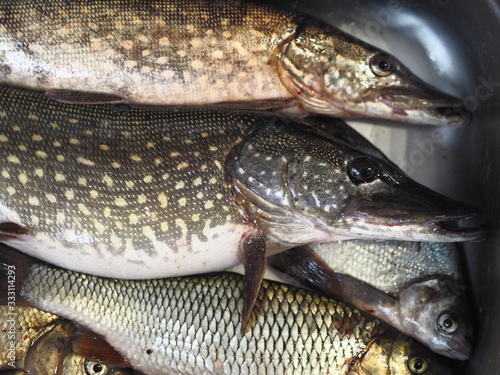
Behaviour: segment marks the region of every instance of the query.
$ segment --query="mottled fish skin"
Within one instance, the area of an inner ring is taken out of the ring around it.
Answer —
[[[10,87],[0,87],[0,240],[24,252],[69,269],[108,277],[131,278],[166,277],[221,270],[239,263],[247,241],[260,235],[269,254],[304,244],[352,238],[378,238],[447,241],[477,240],[485,236],[482,228],[454,228],[440,225],[439,221],[479,215],[476,209],[433,192],[411,180],[393,165],[310,127],[305,123],[270,114],[199,108],[179,108],[118,105],[69,105],[50,100],[43,93]]]
[[[75,273],[36,262],[24,271],[22,266],[17,264],[19,297],[33,305],[58,314],[81,324],[102,335],[138,370],[150,375],[163,374],[275,374],[388,375],[411,374],[412,364],[418,357],[428,369],[427,374],[451,374],[447,364],[415,342],[385,330],[378,321],[340,303],[303,290],[277,283],[264,281],[251,330],[241,337],[239,331],[243,277],[237,274],[225,273],[216,275],[152,280],[124,280],[101,278]],[[9,250],[3,247],[2,258]]]
[[[65,375],[97,375],[101,374],[116,375],[128,375],[139,374],[130,369],[125,368],[99,361],[94,361],[74,352],[73,347],[76,343],[79,330],[74,324],[60,317],[31,307],[13,306],[0,306],[2,334],[0,338],[0,347],[5,348],[2,352],[0,359],[0,374],[23,374],[46,375],[52,374]],[[8,358],[12,353],[8,349],[12,341],[15,347],[13,354],[14,359]],[[14,332],[10,332],[10,327],[14,327]]]
[[[299,285],[305,285],[330,297],[338,299],[369,312],[410,336],[418,340],[437,353],[453,358],[463,360],[467,359],[472,355],[474,336],[474,325],[461,274],[459,255],[455,244],[406,242],[402,241],[359,241],[355,240],[321,244],[311,244],[308,249],[298,248],[273,256],[270,260],[271,264],[298,280]]]
[[[47,0],[41,3],[35,0],[21,1],[1,0],[0,8],[0,82],[45,90],[60,89],[110,93],[129,101],[154,104],[201,104],[227,102],[258,102],[276,100],[276,106],[293,107],[298,111],[358,117],[368,116],[429,125],[464,125],[470,118],[458,100],[436,90],[418,79],[393,57],[310,17],[250,1],[230,0],[179,0],[135,1],[119,0],[105,1]]]

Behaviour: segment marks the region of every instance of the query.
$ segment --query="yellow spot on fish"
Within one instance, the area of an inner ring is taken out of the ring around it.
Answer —
[[[182,50],[178,50],[180,51],[177,51],[177,55],[181,57],[183,57],[187,56],[187,55],[186,51]]]
[[[132,49],[134,44],[132,40],[126,40],[122,42],[122,47],[127,50]]]
[[[28,119],[33,120],[39,120],[39,119],[36,115],[30,114],[28,115]]]
[[[149,175],[148,175],[144,177],[143,180],[146,183],[151,183],[153,180],[153,176]]]
[[[61,143],[58,141],[54,141],[53,144],[54,147],[61,147]]]
[[[119,249],[121,246],[121,240],[113,231],[110,236],[110,240],[111,244],[115,249]]]
[[[128,189],[129,188],[133,188],[135,186],[135,182],[133,181],[126,181],[125,183]]]
[[[82,185],[83,186],[87,186],[87,179],[84,177],[79,177],[78,180],[78,184]]]
[[[75,145],[81,144],[80,143],[80,141],[78,139],[72,138],[69,140],[70,144]]]
[[[38,134],[34,134],[32,137],[32,140],[35,141],[42,141],[43,139],[43,137],[42,136]]]
[[[24,152],[27,151],[27,147],[24,145],[19,145],[18,148],[19,150]]]
[[[20,164],[20,161],[18,157],[14,155],[8,155],[7,157],[7,161],[8,161],[12,163]]]
[[[78,157],[76,160],[78,161],[76,162],[89,166],[93,166],[96,164],[92,161],[82,157]]]
[[[185,162],[183,162],[177,165],[177,170],[181,170],[189,167],[189,163]]]
[[[198,186],[202,184],[202,179],[201,177],[197,177],[193,182],[193,186]]]
[[[84,215],[88,216],[92,213],[90,211],[84,204],[80,203],[78,204],[78,208]]]
[[[56,156],[56,158],[59,162],[63,162],[65,161],[65,157],[62,155],[60,154]]]
[[[157,165],[161,164],[162,160],[161,158],[155,158],[154,161],[155,165]]]
[[[159,39],[158,42],[160,46],[168,46],[170,43],[168,37],[163,37]]]
[[[166,208],[168,205],[168,199],[166,195],[163,192],[158,195],[158,200],[160,203],[160,207],[162,208]]]
[[[94,190],[91,190],[89,193],[91,198],[93,199],[97,199],[99,196],[99,195],[98,191]]]
[[[35,174],[39,177],[43,177],[44,175],[44,171],[41,169],[35,169]]]
[[[100,144],[99,147],[100,149],[104,151],[108,151],[110,148],[108,145],[104,144]]]
[[[107,175],[105,175],[102,180],[105,184],[109,187],[113,186],[114,182],[111,177],[110,177]]]
[[[135,214],[133,213],[129,215],[129,221],[131,224],[135,224],[139,222],[139,217]]]
[[[71,189],[69,189],[65,191],[65,197],[69,200],[73,200],[75,195],[74,196],[74,191]]]
[[[155,146],[154,142],[147,142],[146,145],[147,148],[154,148]]]
[[[222,200],[223,196],[221,193],[217,193],[216,196],[216,198],[220,200],[221,198]]]
[[[200,218],[199,214],[194,214],[191,216],[191,220],[194,222],[198,222]]]
[[[105,207],[103,212],[105,217],[110,217],[111,213],[111,209],[109,207]]]
[[[165,180],[167,180],[169,178],[169,174],[167,173],[166,173],[162,175],[162,179]]]
[[[217,183],[217,179],[215,177],[211,177],[213,178],[210,178],[209,183],[211,184],[215,184]]]
[[[55,180],[58,182],[64,181],[66,179],[64,175],[60,173],[56,173],[55,176]]]
[[[51,203],[56,203],[57,201],[57,200],[56,196],[50,193],[45,193],[45,196],[47,200]]]
[[[201,191],[197,193],[197,197],[198,199],[202,199],[204,196],[203,191],[202,193]]]
[[[120,221],[115,221],[115,226],[116,228],[121,230],[122,228],[123,230],[123,223]]]
[[[164,232],[166,232],[167,231],[169,227],[168,222],[162,222],[160,226],[160,229]]]
[[[178,201],[179,206],[181,206],[181,207],[185,206],[187,202],[186,198],[182,197],[184,198],[180,198]]]
[[[209,200],[209,201],[206,202],[204,206],[205,209],[209,209],[214,207],[213,202]]]
[[[7,179],[11,178],[10,177],[10,173],[8,171],[4,170],[2,172],[2,176]]]
[[[28,199],[28,203],[31,205],[38,206],[39,204],[39,199],[36,197],[31,197],[31,195]]]
[[[193,62],[192,60],[191,67],[194,69],[200,69],[204,67],[204,63],[202,61],[198,60],[194,60]]]
[[[139,156],[135,154],[131,154],[130,157],[130,159],[134,161],[139,162],[142,160],[140,156],[139,158]]]
[[[222,170],[222,167],[221,163],[217,160],[215,160],[214,163],[219,170]]]
[[[21,128],[19,126],[15,125],[12,127],[12,130],[16,132],[20,132],[21,130]]]
[[[163,78],[168,79],[170,79],[175,76],[175,72],[171,70],[165,70],[160,73],[160,74]]]
[[[44,159],[48,157],[46,156],[48,156],[46,152],[40,150],[36,150],[38,151],[35,151],[36,156],[37,156]]]
[[[213,152],[218,150],[218,147],[216,146],[209,146],[209,150]]]
[[[98,220],[94,220],[94,225],[98,233],[104,233],[106,229],[104,225],[99,221]]]
[[[27,183],[28,179],[26,174],[24,173],[20,173],[18,176],[19,181],[23,184],[23,185]]]
[[[222,50],[216,50],[214,51],[213,51],[211,55],[212,57],[213,58],[218,59],[223,58],[224,54]]]
[[[10,186],[6,188],[6,190],[9,195],[14,195],[16,192],[15,188],[14,188]]]
[[[170,157],[177,157],[181,155],[179,152],[173,151],[175,152],[172,152],[170,153]]]
[[[33,215],[31,216],[31,220],[33,224],[34,225],[38,225],[39,223],[39,218],[37,216]]]
[[[117,169],[121,167],[121,164],[117,162],[112,162],[111,165],[113,168]]]
[[[65,222],[66,216],[65,218],[65,213],[61,211],[58,211],[56,217],[56,219],[59,224],[63,224]]]
[[[144,236],[151,239],[155,237],[153,229],[149,226],[145,226],[142,228],[142,232]]]
[[[120,206],[118,207],[122,207],[127,206],[127,202],[124,198],[120,197],[121,198],[116,198],[114,201],[115,205]]]
[[[227,31],[225,31],[221,34],[226,38],[230,38],[232,36],[231,32]]]
[[[145,195],[141,194],[139,196],[138,194],[137,201],[138,203],[142,203],[141,204],[146,202],[147,201],[147,197]]]
[[[148,49],[146,49],[141,52],[141,54],[144,58],[145,57],[149,56],[151,53],[152,52]],[[141,68],[141,73],[146,73],[143,71],[146,67],[148,71],[149,72],[151,69],[148,67],[145,66]]]
[[[175,186],[176,191],[177,190],[182,189],[185,185],[186,184],[182,181],[178,182]]]

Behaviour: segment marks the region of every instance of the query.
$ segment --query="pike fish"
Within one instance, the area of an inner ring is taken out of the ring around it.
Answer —
[[[181,374],[315,374],[348,375],[451,374],[448,362],[435,355],[417,343],[389,330],[377,320],[333,300],[279,283],[264,281],[251,330],[241,336],[238,329],[242,305],[241,298],[244,282],[242,275],[228,273],[179,278],[148,280],[129,280],[109,279],[80,274],[51,266],[3,246],[0,252],[4,271],[0,280],[0,285],[5,285],[5,271],[14,267],[16,271],[16,290],[19,303],[29,304],[57,314],[79,323],[100,334],[138,370],[150,375]]]
[[[76,325],[60,317],[31,307],[11,306],[0,306],[2,336],[0,338],[0,347],[4,348],[0,357],[0,374],[22,374],[45,375],[53,374],[64,375],[131,375],[137,373],[130,369],[123,367],[128,363],[119,354],[100,338],[80,328]],[[98,349],[100,357],[106,357],[114,362],[112,364],[96,360],[93,349]],[[92,345],[91,349],[85,345]]]
[[[251,1],[231,0],[136,0],[87,1],[67,0],[24,1],[0,0],[0,82],[43,90],[58,100],[70,102],[94,102],[125,101],[154,104],[187,105],[239,102],[236,106],[281,108],[292,112],[315,113],[346,117],[372,117],[428,125],[464,125],[470,117],[459,100],[441,92],[418,78],[393,56],[308,16]],[[66,90],[90,91],[95,94],[76,95]]]
[[[402,241],[386,241],[382,242],[355,240],[333,243],[315,244],[309,246],[295,249],[270,257],[268,261],[273,266],[298,280],[301,284],[369,312],[410,336],[415,338],[436,352],[449,357],[464,360],[472,354],[473,326],[469,306],[462,284],[459,258],[455,244],[410,242]]]
[[[52,101],[42,93],[10,87],[0,87],[0,240],[15,248],[61,267],[101,276],[134,279],[178,276],[221,270],[244,262],[248,285],[248,307],[252,305],[265,268],[265,256],[304,244],[354,238],[370,238],[451,241],[483,239],[485,232],[481,227],[465,227],[454,224],[457,219],[478,217],[478,210],[438,194],[413,181],[395,166],[311,127],[306,122],[266,113],[215,109],[130,106],[125,104],[76,106]]]

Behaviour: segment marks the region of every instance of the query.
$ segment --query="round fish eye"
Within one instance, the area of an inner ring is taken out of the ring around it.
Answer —
[[[412,374],[423,374],[427,371],[428,365],[426,360],[421,357],[411,357],[408,361],[408,368]]]
[[[396,61],[391,56],[381,53],[380,53],[373,56],[370,60],[370,68],[375,75],[383,77],[392,74],[396,69]]]
[[[349,163],[348,168],[348,173],[351,180],[356,184],[372,182],[378,177],[380,173],[378,165],[371,159],[367,157],[362,156],[354,159]]]
[[[447,313],[442,313],[438,318],[437,323],[437,327],[438,329],[441,333],[450,334],[454,333],[457,329],[458,325],[455,319],[451,314]]]
[[[108,373],[108,367],[105,365],[101,363],[88,360],[86,360],[85,363],[85,371],[87,375],[104,375]]]

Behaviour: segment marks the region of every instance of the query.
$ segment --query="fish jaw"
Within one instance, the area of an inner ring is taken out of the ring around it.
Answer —
[[[282,83],[300,102],[305,111],[339,117],[370,117],[422,125],[447,126],[463,126],[470,122],[470,114],[459,99],[442,92],[421,80],[393,56],[387,53],[325,25],[312,23],[298,28],[295,33],[287,38],[277,46],[271,59],[271,63]]]

